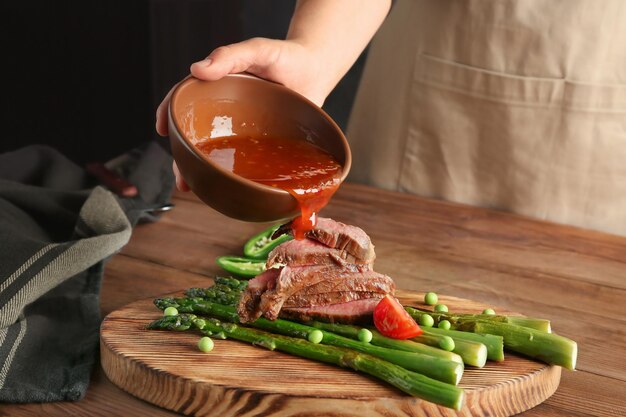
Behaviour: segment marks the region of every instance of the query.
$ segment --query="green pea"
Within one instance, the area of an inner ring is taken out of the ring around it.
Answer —
[[[167,307],[163,312],[164,316],[175,316],[179,314],[177,309],[175,307],[169,306],[171,307]]]
[[[199,339],[198,346],[199,350],[206,353],[206,352],[210,352],[214,347],[214,343],[212,339],[209,337],[205,336]]]
[[[452,338],[448,336],[444,336],[439,342],[439,344],[440,348],[446,351],[450,351],[454,350],[455,346],[455,342]]]
[[[427,314],[421,314],[419,318],[419,325],[427,327],[431,327],[434,325],[434,321],[433,317]]]
[[[308,341],[315,344],[319,344],[323,339],[323,335],[322,331],[315,329],[308,333],[307,337]]]
[[[445,329],[445,330],[449,330],[451,327],[451,323],[447,320],[441,320],[438,324],[438,328]]]
[[[437,312],[448,312],[448,308],[446,305],[442,304],[437,304],[436,306],[435,304],[434,311]]]
[[[358,333],[358,337],[359,341],[366,343],[372,342],[371,341],[373,336],[371,331],[370,330],[366,328],[361,328]]]
[[[490,308],[486,308],[488,309],[483,310],[482,314],[487,315],[494,315],[496,314],[494,310]]]
[[[437,304],[438,301],[438,297],[436,293],[434,292],[429,292],[425,294],[424,298],[424,302],[428,305],[433,305]]]

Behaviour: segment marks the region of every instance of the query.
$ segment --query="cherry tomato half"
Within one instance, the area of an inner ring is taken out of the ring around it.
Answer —
[[[376,305],[373,316],[375,327],[384,335],[396,339],[408,339],[422,334],[422,330],[411,316],[407,313],[399,302],[392,296],[388,294]]]

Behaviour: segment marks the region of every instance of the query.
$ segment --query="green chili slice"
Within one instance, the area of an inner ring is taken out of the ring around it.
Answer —
[[[270,252],[277,246],[294,238],[290,235],[284,234],[274,239],[271,238],[272,234],[280,227],[280,224],[270,227],[254,236],[245,243],[243,251],[245,256],[249,258],[266,260]]]
[[[249,278],[255,277],[265,271],[265,260],[253,259],[241,257],[229,256],[221,256],[216,259],[217,264],[230,273]]]

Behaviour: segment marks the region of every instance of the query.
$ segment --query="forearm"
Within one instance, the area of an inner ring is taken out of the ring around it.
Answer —
[[[289,29],[287,39],[299,43],[311,51],[321,63],[319,76],[325,89],[329,92],[346,73],[367,45],[383,21],[389,11],[391,0],[299,0],[296,6]]]

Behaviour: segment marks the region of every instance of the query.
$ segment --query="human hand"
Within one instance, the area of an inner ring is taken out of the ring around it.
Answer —
[[[326,83],[320,73],[322,68],[321,61],[315,58],[315,53],[294,40],[276,40],[261,38],[254,38],[242,42],[217,48],[205,59],[191,65],[191,75],[201,80],[217,80],[231,73],[247,72],[265,79],[279,83],[305,96],[319,106],[323,104],[324,100],[334,86],[334,80],[328,80]],[[165,137],[168,133],[167,116],[167,109],[174,86],[166,96],[157,109],[156,120],[156,129],[159,134]],[[189,191],[189,187],[183,179],[175,163],[173,168],[176,179],[176,187],[182,191]]]

